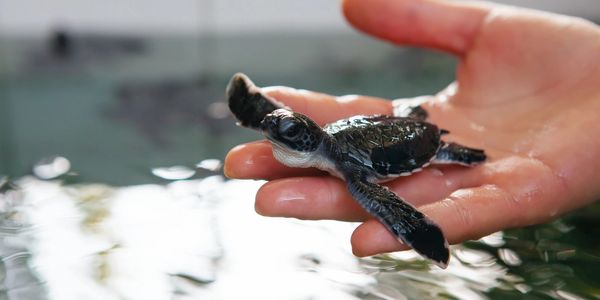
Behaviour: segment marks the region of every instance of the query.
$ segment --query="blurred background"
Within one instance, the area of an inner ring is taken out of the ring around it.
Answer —
[[[120,185],[153,181],[149,167],[193,164],[202,158],[222,159],[228,149],[238,142],[258,137],[251,132],[236,129],[222,102],[224,86],[231,75],[239,71],[247,73],[260,85],[285,85],[337,94],[366,94],[389,98],[407,97],[437,92],[453,80],[454,59],[450,56],[419,49],[399,48],[366,37],[352,30],[342,19],[338,1],[309,0],[305,1],[179,0],[166,2],[157,0],[144,1],[0,0],[0,173],[16,176],[27,174],[35,162],[47,157],[57,155],[69,157],[82,179]],[[593,20],[600,19],[600,6],[596,0],[556,1],[512,1],[512,3],[580,16]]]
[[[0,299],[230,299],[234,297],[276,299],[600,299],[600,250],[597,245],[599,207],[587,208],[551,223],[497,234],[456,247],[450,273],[439,272],[410,254],[393,254],[358,260],[351,255],[348,240],[353,224],[265,220],[254,215],[251,198],[260,183],[225,181],[220,175],[220,163],[229,149],[238,143],[261,138],[257,133],[236,127],[223,100],[225,85],[234,72],[246,72],[259,86],[284,85],[336,94],[367,94],[391,99],[435,93],[453,81],[456,62],[452,56],[427,50],[395,47],[361,35],[345,23],[336,0],[174,0],[170,1],[148,0],[1,0],[0,5],[0,196]],[[581,17],[600,22],[599,0],[500,1]],[[290,245],[279,252],[275,239]]]

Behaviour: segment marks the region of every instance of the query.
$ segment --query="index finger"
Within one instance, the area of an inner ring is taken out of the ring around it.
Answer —
[[[390,101],[381,98],[365,96],[350,95],[339,97],[321,93],[305,90],[301,90],[288,87],[278,86],[274,86],[260,89],[264,94],[277,100],[290,107],[293,111],[301,113],[308,116],[320,125],[322,125],[345,118],[357,115],[392,114],[392,105]]]

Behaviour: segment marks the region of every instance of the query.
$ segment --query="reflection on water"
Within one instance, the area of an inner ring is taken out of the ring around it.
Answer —
[[[221,170],[222,166],[222,164],[220,160],[216,159],[206,159],[196,164],[196,167],[199,168],[214,172]]]
[[[167,181],[190,179],[195,176],[201,176],[206,175],[207,172],[211,173],[215,173],[221,171],[222,164],[220,160],[216,159],[205,159],[195,164],[195,169],[190,167],[181,165],[166,167],[158,167],[151,170],[152,174],[162,179],[169,180]]]
[[[152,168],[152,172],[154,175],[167,180],[177,180],[188,179],[195,175],[196,171],[192,169],[185,166],[173,166],[169,167]]]
[[[57,181],[42,181],[30,177],[22,178],[13,186],[3,179],[0,197],[0,257],[0,299],[310,299],[523,299],[588,299],[600,296],[600,246],[593,242],[599,233],[598,218],[600,206],[592,206],[545,225],[496,233],[479,240],[452,247],[452,260],[447,270],[431,266],[411,251],[358,259],[352,255],[348,241],[355,224],[330,221],[306,221],[259,217],[253,210],[253,196],[262,182],[242,181],[224,181],[219,175],[203,179],[175,181],[166,185],[143,185],[118,188],[99,184],[64,185]]]
[[[62,156],[52,157],[43,159],[34,166],[32,171],[35,176],[41,179],[53,179],[65,174],[70,170],[71,166],[70,161]]]

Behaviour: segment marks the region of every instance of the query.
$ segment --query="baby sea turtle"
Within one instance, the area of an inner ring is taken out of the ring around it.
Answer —
[[[229,107],[242,126],[261,131],[272,144],[274,157],[286,166],[303,168],[314,167],[325,171],[344,180],[350,193],[360,205],[378,220],[401,241],[442,268],[446,268],[449,258],[448,244],[440,228],[429,218],[379,183],[400,176],[409,175],[420,170],[430,164],[458,164],[470,167],[486,160],[484,151],[442,141],[440,137],[448,132],[426,121],[427,113],[419,104],[395,111],[396,116],[375,115],[371,116],[356,116],[329,124],[322,128],[305,115],[293,111],[262,93],[245,74],[238,73],[233,76],[226,91]]]

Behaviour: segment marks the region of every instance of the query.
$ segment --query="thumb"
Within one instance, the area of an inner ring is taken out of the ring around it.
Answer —
[[[397,44],[406,44],[427,47],[442,50],[458,55],[463,55],[469,48],[475,38],[484,19],[493,6],[489,4],[458,1],[413,0],[344,0],[343,5],[343,12],[349,22],[358,29],[372,35]]]

